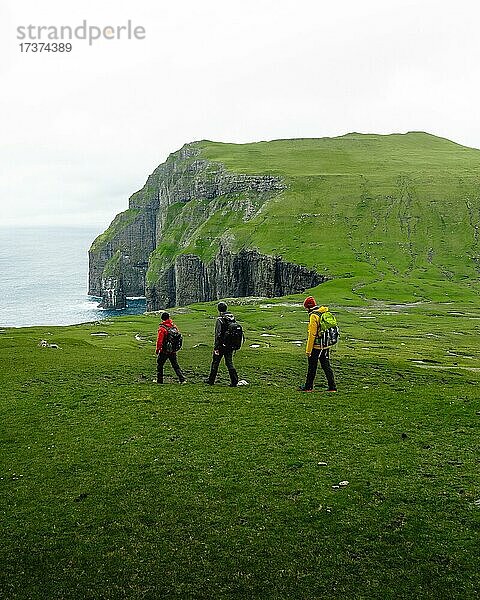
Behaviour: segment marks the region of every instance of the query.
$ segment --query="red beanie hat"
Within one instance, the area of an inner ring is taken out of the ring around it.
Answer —
[[[315,307],[316,306],[316,302],[314,298],[311,296],[310,296],[306,298],[303,305],[305,309],[310,309]]]

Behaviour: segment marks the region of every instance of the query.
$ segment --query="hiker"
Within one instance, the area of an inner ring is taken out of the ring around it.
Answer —
[[[178,329],[170,317],[169,313],[163,312],[161,316],[162,322],[158,329],[156,349],[157,359],[157,376],[156,383],[163,384],[163,372],[164,364],[169,360],[181,384],[186,383],[186,379],[183,374],[178,363],[177,356],[177,351],[181,348],[182,342],[182,338]]]
[[[329,355],[331,345],[337,342],[338,334],[338,330],[335,319],[325,306],[318,307],[314,298],[310,296],[305,299],[303,307],[309,312],[308,336],[306,348],[306,352],[308,359],[308,370],[305,385],[299,387],[300,391],[308,392],[313,391],[313,385],[319,361],[326,377],[328,385],[327,391],[332,392],[337,392],[333,370],[330,365]],[[333,340],[324,335],[328,330],[326,326],[322,327],[322,316],[328,313],[335,324],[336,336]]]
[[[236,323],[234,315],[227,312],[227,306],[224,302],[220,302],[217,306],[219,313],[216,323],[215,332],[214,348],[210,373],[209,377],[204,382],[210,385],[214,385],[220,363],[223,356],[230,376],[230,387],[237,387],[239,380],[238,376],[233,364],[233,352],[241,346],[242,339],[238,340],[236,339],[239,335],[243,339],[243,334],[241,326]]]

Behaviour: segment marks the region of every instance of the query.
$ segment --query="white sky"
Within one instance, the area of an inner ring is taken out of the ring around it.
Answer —
[[[129,195],[142,187],[149,173],[185,142],[201,139],[240,142],[293,137],[317,137],[339,135],[352,131],[384,133],[423,130],[480,148],[480,77],[480,6],[477,0],[436,1],[430,0],[197,0],[41,0],[2,0],[0,7],[0,225],[88,225],[105,228],[117,212],[127,208]],[[128,19],[146,28],[146,40],[98,41],[93,46],[74,40],[71,54],[21,54],[16,37],[18,25],[80,25],[85,18],[90,25],[124,25]]]

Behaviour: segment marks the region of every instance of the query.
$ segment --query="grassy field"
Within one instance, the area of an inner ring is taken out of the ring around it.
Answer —
[[[162,387],[151,383],[155,373],[154,340],[159,316],[128,317],[80,326],[0,330],[1,489],[0,596],[7,599],[317,599],[475,599],[480,593],[479,554],[480,541],[479,420],[479,347],[480,311],[474,302],[446,303],[387,304],[359,299],[343,281],[321,285],[318,299],[333,298],[331,306],[341,324],[342,338],[332,360],[340,392],[327,395],[320,370],[315,393],[303,394],[296,390],[307,372],[303,345],[306,316],[299,296],[278,300],[238,300],[231,306],[246,330],[247,342],[235,357],[239,373],[250,385],[230,390],[224,367],[218,385],[209,387],[201,383],[209,368],[215,311],[214,304],[177,309],[173,314],[186,339],[179,358],[190,382],[182,387],[172,379]],[[60,345],[60,349],[38,347],[41,339]]]

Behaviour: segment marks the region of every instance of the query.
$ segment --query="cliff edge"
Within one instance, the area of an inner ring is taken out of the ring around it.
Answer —
[[[204,159],[201,154],[201,141],[184,146],[172,155],[150,175],[144,187],[130,198],[128,210],[116,216],[109,228],[94,241],[89,252],[89,294],[101,297],[104,308],[120,308],[125,305],[127,296],[147,296],[147,310],[238,296],[279,296],[303,291],[324,281],[325,277],[314,270],[284,260],[280,257],[262,254],[256,248],[239,246],[229,232],[229,226],[247,223],[260,213],[264,204],[285,190],[286,182],[279,176],[245,174],[229,171],[222,163]]]

